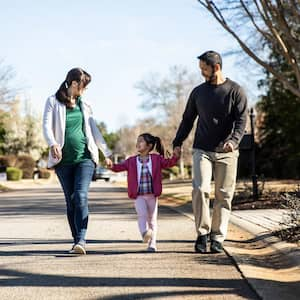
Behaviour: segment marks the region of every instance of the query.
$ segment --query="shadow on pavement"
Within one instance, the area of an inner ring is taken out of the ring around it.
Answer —
[[[0,194],[0,216],[26,216],[30,215],[37,216],[58,216],[65,215],[66,211],[64,196],[62,190],[58,189],[44,189],[38,194],[35,189],[31,196],[27,189],[25,198],[21,190],[11,193]],[[132,218],[136,218],[136,213],[134,207],[134,203],[132,199],[128,199],[126,189],[123,188],[117,189],[114,187],[110,188],[92,188],[89,197],[89,209],[91,214],[96,215],[98,214],[103,215],[120,215],[131,220]],[[159,212],[159,219],[163,219],[171,217],[177,218],[182,216],[167,207],[163,205],[160,205]],[[122,192],[119,197],[114,195],[117,191]]]
[[[196,290],[173,291],[167,292],[162,291],[158,292],[153,291],[142,293],[121,295],[102,297],[98,299],[114,300],[115,299],[139,299],[139,295],[143,299],[172,295],[225,295],[227,294],[243,296],[247,299],[258,299],[254,292],[246,288],[247,284],[239,279],[185,278],[187,277],[177,278],[166,277],[150,278],[125,277],[121,278],[105,277],[84,277],[38,274],[7,269],[2,269],[0,272],[0,285],[3,287],[29,287],[33,286],[40,287],[123,287],[159,287],[163,290],[163,287],[188,287],[202,289],[198,291]]]
[[[161,291],[163,292],[142,293],[133,293],[129,295],[120,295],[97,298],[100,300],[111,300],[142,299],[151,299],[156,298],[161,299],[161,297],[169,297],[173,296],[177,297],[182,296],[182,297],[187,296],[193,296],[197,295],[201,296],[208,295],[215,296],[219,295],[221,296],[232,295],[233,293],[232,291],[225,289],[227,290],[221,290],[219,289],[218,291],[204,290],[199,291],[191,290],[169,292],[167,292]],[[252,297],[254,298],[247,298],[250,299],[259,299],[256,297]]]
[[[58,244],[56,245],[63,244],[67,244],[72,243],[72,240],[68,239],[57,240],[53,240],[45,239],[47,240],[37,239],[33,239],[27,238],[21,239],[5,238],[1,238],[0,241],[0,246],[8,246],[29,245],[45,245]],[[88,239],[86,244],[100,244],[98,245],[107,244],[141,244],[141,240],[116,240],[118,239],[110,240],[102,240]],[[194,243],[194,241],[188,240],[160,240],[160,239],[156,242],[161,243]]]
[[[273,236],[272,232],[268,232],[264,234],[262,234],[260,235],[250,239],[244,240],[236,240],[226,239],[227,242],[237,243],[244,244],[250,244],[264,239],[269,237],[273,237]],[[274,243],[276,243],[275,241]]]

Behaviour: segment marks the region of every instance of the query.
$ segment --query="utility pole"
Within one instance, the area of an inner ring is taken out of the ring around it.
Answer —
[[[258,200],[258,185],[257,181],[258,177],[256,173],[256,169],[255,150],[255,142],[254,135],[255,137],[254,128],[254,120],[255,116],[254,112],[253,107],[251,107],[250,112],[250,116],[251,134],[251,158],[252,172],[252,176],[253,194],[253,200]]]

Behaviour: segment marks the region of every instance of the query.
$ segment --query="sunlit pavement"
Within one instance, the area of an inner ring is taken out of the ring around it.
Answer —
[[[1,216],[0,237],[0,299],[258,299],[256,295],[236,267],[231,257],[226,254],[195,254],[193,250],[194,237],[194,224],[190,219],[164,205],[159,207],[158,253],[145,253],[146,245],[141,242],[136,223],[136,216],[132,201],[128,199],[124,188],[119,188],[114,184],[98,181],[92,183],[90,195],[90,217],[87,237],[88,241],[87,246],[88,255],[77,257],[67,253],[71,246],[70,234],[65,215],[65,206],[60,186],[54,183],[42,184],[37,188],[28,185],[13,192],[0,193],[0,212]]]

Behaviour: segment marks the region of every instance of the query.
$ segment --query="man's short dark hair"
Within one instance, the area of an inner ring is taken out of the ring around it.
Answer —
[[[200,59],[199,60],[203,61],[208,65],[212,66],[213,67],[217,64],[219,64],[221,69],[222,69],[222,59],[220,54],[214,51],[209,50],[211,51],[207,51],[196,58]]]

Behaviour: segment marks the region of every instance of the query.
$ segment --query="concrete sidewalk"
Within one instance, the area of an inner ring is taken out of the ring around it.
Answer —
[[[263,299],[300,299],[300,249],[299,244],[285,242],[273,235],[272,232],[281,228],[282,217],[285,217],[286,211],[282,211],[274,209],[267,210],[261,209],[260,210],[242,211],[233,211],[231,218],[231,228],[237,226],[237,232],[240,231],[240,242],[236,240],[234,242],[230,241],[231,235],[229,233],[229,240],[226,246],[226,250],[234,259],[245,277],[252,286]],[[268,280],[273,279],[273,283],[267,286],[263,285],[261,281],[257,280],[258,278]],[[278,284],[273,284],[275,280]]]
[[[287,211],[278,209],[256,209],[254,210],[234,210],[231,215],[230,223],[227,240],[225,241],[224,246],[226,253],[232,257],[240,270],[249,283],[263,299],[289,299],[300,299],[300,248],[298,244],[284,242],[271,233],[282,228],[281,223],[286,216]],[[191,201],[187,201],[191,196],[192,186],[187,182],[183,184],[169,185],[164,189],[166,202],[177,211],[194,220],[192,210]],[[267,285],[263,282],[272,279],[272,282]]]

